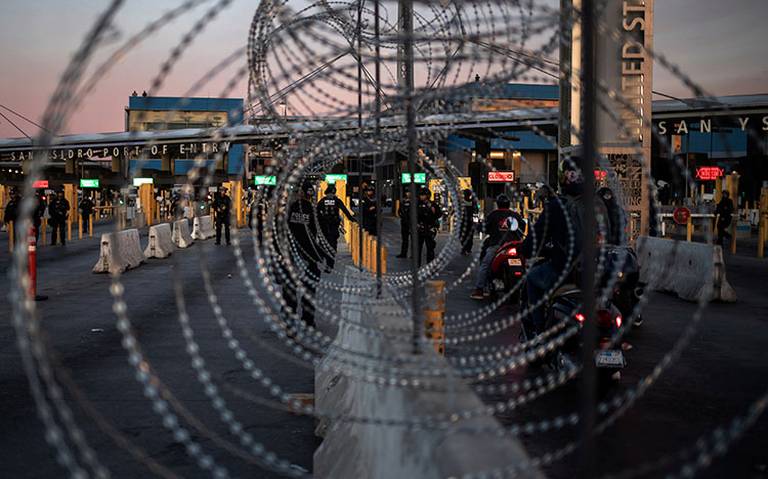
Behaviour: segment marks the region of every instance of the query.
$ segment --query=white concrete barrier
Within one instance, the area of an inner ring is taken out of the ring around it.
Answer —
[[[192,237],[195,239],[199,239],[203,240],[208,239],[216,235],[213,226],[212,216],[209,215],[207,216],[194,217],[193,230]]]
[[[637,253],[640,266],[640,280],[648,285],[649,289],[676,293],[680,298],[690,301],[714,301],[735,302],[737,298],[734,290],[727,281],[722,246],[649,237],[639,237],[637,244]]]
[[[148,238],[149,238],[148,244],[144,252],[144,256],[147,258],[164,258],[170,256],[175,248],[172,239],[171,227],[169,223],[163,223],[161,224],[150,226]]]
[[[113,274],[117,273],[121,273],[129,269],[137,267],[145,260],[140,245],[138,229],[130,229],[114,233],[102,234],[99,259],[93,268],[93,273],[101,273],[108,272]]]
[[[172,239],[173,243],[179,248],[186,248],[192,245],[194,241],[190,231],[188,220],[186,218],[173,222]]]
[[[340,304],[344,305],[340,324],[333,345],[315,374],[315,406],[320,419],[316,433],[325,437],[314,455],[313,473],[316,477],[339,479],[366,477],[374,479],[405,478],[421,478],[432,479],[454,477],[528,463],[528,456],[518,441],[502,434],[502,428],[491,413],[457,421],[445,427],[419,428],[354,420],[360,418],[402,421],[439,416],[447,418],[466,410],[483,411],[483,404],[464,381],[452,374],[421,377],[414,368],[408,371],[410,363],[450,371],[451,366],[427,345],[419,356],[412,356],[409,335],[400,333],[398,338],[370,335],[371,330],[384,331],[408,327],[410,315],[405,311],[396,315],[394,300],[384,306],[362,307],[368,301],[361,295],[345,292]],[[421,382],[427,388],[416,388],[362,380],[367,375],[390,377],[395,356],[403,362],[397,363],[399,374]],[[359,286],[372,280],[362,277],[351,267],[345,272],[345,286]],[[543,478],[542,473],[530,465],[517,475],[524,478]],[[360,323],[363,309],[367,333],[351,323]],[[357,366],[350,376],[350,363]]]

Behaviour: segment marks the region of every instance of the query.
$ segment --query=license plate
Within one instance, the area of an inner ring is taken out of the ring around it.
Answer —
[[[511,266],[522,266],[522,260],[518,258],[509,258],[508,261],[508,265]]]
[[[625,360],[622,351],[618,350],[610,350],[606,351],[599,351],[595,359],[596,366],[606,368],[623,368],[625,365]]]

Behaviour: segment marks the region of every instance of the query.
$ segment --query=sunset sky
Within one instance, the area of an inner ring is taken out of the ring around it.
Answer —
[[[705,89],[716,95],[768,93],[768,48],[764,23],[768,15],[768,0],[656,0],[655,47]],[[109,3],[105,0],[2,0],[0,20],[0,104],[12,108],[33,120],[39,120],[53,90],[72,55],[98,15]],[[67,133],[119,131],[124,129],[123,109],[131,92],[148,89],[161,64],[181,37],[213,2],[208,2],[178,19],[132,51],[102,80],[67,126]],[[173,96],[180,95],[217,62],[246,44],[248,31],[257,2],[236,0],[195,41],[158,94]],[[103,60],[119,45],[163,12],[180,4],[177,0],[131,0],[126,2],[117,18],[113,39],[95,58]],[[656,65],[654,90],[677,96],[691,96],[678,79]],[[200,95],[217,97],[241,63],[228,69]],[[0,137],[17,137],[22,135],[0,116]],[[31,135],[38,132],[35,127],[14,117],[9,117]],[[229,96],[244,97],[246,83],[242,82]]]

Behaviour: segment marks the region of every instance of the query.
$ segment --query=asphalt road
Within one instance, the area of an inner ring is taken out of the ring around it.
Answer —
[[[130,318],[150,367],[205,428],[238,447],[238,438],[230,434],[207,398],[186,353],[173,292],[173,276],[180,277],[190,321],[203,358],[228,405],[247,430],[269,450],[311,472],[312,455],[319,442],[313,435],[314,421],[232,394],[233,386],[261,398],[270,397],[267,391],[246,373],[229,348],[214,318],[203,285],[200,262],[205,257],[222,310],[244,349],[267,376],[274,378],[289,393],[311,393],[313,389],[313,370],[287,362],[264,348],[256,339],[280,349],[281,345],[256,311],[239,276],[231,249],[209,240],[175,252],[169,259],[153,259],[122,276]],[[109,292],[110,276],[90,273],[98,257],[98,238],[70,242],[66,247],[44,247],[39,250],[39,293],[50,296],[48,300],[38,303],[43,327],[56,356],[93,407],[122,434],[144,450],[147,455],[183,477],[211,477],[209,473],[198,468],[163,425],[143,393],[121,343]],[[0,282],[0,349],[0,471],[0,477],[62,477],[64,470],[56,463],[52,449],[46,444],[15,343],[8,300],[8,280]],[[145,477],[150,472],[86,417],[83,407],[67,392],[76,420],[83,428],[89,443],[115,477]],[[207,435],[182,419],[195,440],[235,477],[279,477],[217,447]],[[9,254],[0,255],[0,269],[5,279]],[[242,235],[246,249],[251,243],[247,234]]]
[[[312,453],[320,441],[313,436],[313,421],[233,395],[230,387],[240,387],[263,398],[269,395],[245,373],[227,346],[215,321],[202,285],[200,270],[201,253],[206,257],[223,312],[253,360],[289,392],[312,392],[312,371],[275,356],[253,338],[281,347],[252,306],[236,269],[231,249],[207,241],[173,254],[170,259],[152,260],[123,276],[129,313],[150,366],[196,418],[212,431],[236,444],[207,399],[186,355],[173,294],[173,274],[181,276],[192,328],[215,381],[228,385],[220,390],[247,430],[279,455],[311,471]],[[740,297],[736,304],[709,304],[691,344],[648,391],[596,440],[599,453],[597,476],[632,471],[628,477],[661,477],[680,468],[677,450],[691,446],[698,437],[728,423],[768,388],[768,361],[765,352],[768,336],[768,262],[743,256],[727,257],[728,278]],[[198,469],[160,423],[135,378],[114,322],[108,276],[89,273],[98,256],[97,238],[70,243],[67,247],[40,248],[40,292],[51,298],[39,304],[43,325],[58,358],[94,407],[154,459],[183,477],[209,477],[208,473]],[[21,366],[9,320],[0,323],[0,465],[1,477],[59,477],[63,474],[44,438]],[[621,394],[651,372],[689,323],[696,306],[666,294],[650,293],[644,324],[627,338],[634,347],[627,354],[629,364],[618,386],[607,394]],[[731,450],[700,475],[704,477],[768,478],[768,418],[762,417]],[[497,418],[506,426],[543,420],[580,410],[578,382],[572,382]],[[71,401],[78,423],[84,426],[86,437],[115,477],[145,477],[149,471],[107,436],[84,413],[77,401]],[[192,428],[194,438],[235,476],[274,477],[270,473],[217,447],[206,435]],[[521,436],[530,456],[539,457],[577,438],[577,428],[565,428],[558,431]],[[389,220],[385,225],[384,241],[389,247],[389,270],[407,269],[409,262],[395,258],[400,244],[396,222]],[[474,311],[479,303],[468,298],[472,283],[466,282],[448,295],[448,312]],[[576,476],[578,455],[571,455],[543,469],[549,477],[568,478]],[[512,327],[481,344],[510,346],[518,342],[518,330]],[[496,383],[535,379],[548,371],[532,368],[495,379]],[[442,279],[451,280],[463,271],[470,259],[459,257],[449,265]],[[0,288],[0,317],[10,318],[6,280]],[[492,322],[515,312],[514,306],[503,306],[486,319]],[[644,471],[637,466],[669,457],[665,467]],[[483,396],[488,403],[511,399],[507,395]],[[7,271],[8,255],[0,255],[0,271]],[[459,348],[449,348],[448,355],[467,352]]]
[[[710,434],[716,427],[728,427],[735,416],[745,414],[752,402],[768,391],[768,357],[765,352],[768,339],[768,260],[726,255],[727,276],[740,298],[736,304],[711,303],[705,310],[691,343],[642,397],[596,440],[598,458],[595,476],[632,472],[628,477],[662,477],[666,474],[679,472],[682,463],[676,452],[692,446],[700,436]],[[633,348],[626,353],[629,364],[617,386],[603,393],[602,399],[608,400],[634,386],[653,370],[691,322],[697,306],[668,294],[652,292],[644,312],[645,322],[640,328],[631,331],[627,339]],[[728,452],[699,475],[710,478],[768,478],[768,416],[764,415]],[[580,411],[580,375],[574,380],[531,402],[496,417],[507,426],[550,419],[556,416]],[[524,435],[521,438],[531,457],[540,457],[578,439],[578,428]],[[476,310],[481,303],[469,298],[475,274],[448,295],[447,312],[452,313]],[[579,455],[573,454],[542,469],[551,478],[569,478],[577,476]],[[531,367],[492,380],[494,384],[538,378],[550,371],[544,367]],[[514,327],[479,343],[493,346],[518,344],[519,329]],[[457,258],[449,265],[445,279],[457,278],[469,262],[469,258]],[[516,306],[506,305],[496,311],[484,321],[489,322],[511,315],[517,310]],[[643,471],[640,465],[665,459],[667,455],[672,455],[664,467]],[[517,396],[497,394],[482,396],[489,404],[507,400]],[[448,348],[448,355],[468,354],[467,348]]]

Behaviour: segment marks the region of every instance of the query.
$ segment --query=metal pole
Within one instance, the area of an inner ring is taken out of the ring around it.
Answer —
[[[358,66],[357,70],[358,90],[358,128],[359,140],[362,144],[363,135],[362,118],[362,69],[361,40],[362,34],[361,30],[362,24],[362,12],[363,0],[359,0],[358,4],[356,34],[357,36],[357,52]],[[360,256],[360,260],[358,264],[359,269],[362,271],[364,262],[363,253],[363,200],[364,194],[362,186],[363,162],[363,157],[360,153],[358,156],[358,214],[359,218],[358,225],[359,230],[358,241],[358,249]]]
[[[421,330],[422,330],[420,289],[417,281],[419,265],[418,236],[418,198],[415,181],[416,163],[416,147],[415,110],[413,99],[414,81],[413,40],[413,0],[401,0],[400,5],[403,10],[401,11],[402,27],[401,33],[404,47],[404,53],[403,57],[405,78],[405,87],[404,96],[406,112],[408,171],[410,176],[411,207],[409,208],[411,232],[411,245],[412,313],[413,325],[412,338],[413,354],[420,354]]]
[[[381,209],[381,195],[382,189],[381,184],[383,177],[381,163],[383,159],[383,153],[381,150],[381,145],[378,145],[378,153],[375,157],[375,161],[380,164],[376,168],[376,220],[377,224],[376,258],[377,297],[381,295],[382,283],[382,261],[381,238],[383,239]],[[380,128],[381,98],[380,83],[381,66],[380,63],[380,30],[379,11],[380,5],[379,0],[374,0],[375,69],[374,74],[375,86],[375,109],[374,113],[375,117],[374,141],[379,142]]]
[[[581,442],[582,446],[580,476],[585,479],[594,477],[595,464],[594,431],[596,416],[595,404],[596,398],[596,371],[594,356],[597,340],[595,305],[595,292],[596,222],[594,204],[595,199],[594,170],[594,159],[597,152],[596,117],[596,59],[595,51],[596,19],[595,0],[582,0],[582,88],[583,100],[582,104],[584,121],[583,132],[583,158],[580,166],[584,180],[583,200],[586,213],[584,217],[582,245],[582,281],[584,325],[582,331],[583,349],[582,354],[583,374],[582,381]]]

